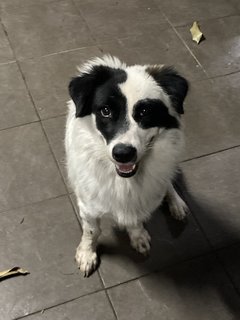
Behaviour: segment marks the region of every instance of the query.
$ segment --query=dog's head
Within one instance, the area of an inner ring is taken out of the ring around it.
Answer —
[[[172,68],[161,66],[141,66],[137,65],[128,67],[116,58],[108,56],[105,56],[91,61],[79,68],[80,73],[78,77],[73,78],[69,85],[69,89],[70,95],[76,107],[76,117],[92,117],[94,121],[96,129],[102,136],[109,153],[110,158],[115,164],[117,173],[123,177],[130,177],[134,175],[138,169],[138,165],[148,148],[161,133],[166,130],[177,129],[180,125],[180,117],[183,112],[183,102],[188,90],[188,82]]]

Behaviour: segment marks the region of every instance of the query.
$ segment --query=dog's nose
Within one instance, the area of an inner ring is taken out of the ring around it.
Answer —
[[[112,151],[112,155],[115,161],[122,163],[132,162],[135,162],[137,158],[137,152],[136,148],[130,145],[122,144],[124,143],[120,143],[116,145],[115,145]]]

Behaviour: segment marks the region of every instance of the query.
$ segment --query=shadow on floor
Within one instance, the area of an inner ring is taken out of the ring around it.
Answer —
[[[153,271],[162,271],[154,274],[155,285],[151,287],[150,294],[162,300],[161,288],[162,278],[169,279],[170,284],[174,283],[174,290],[183,295],[182,304],[189,303],[189,312],[198,312],[198,304],[205,302],[202,309],[209,310],[210,314],[215,306],[218,307],[221,300],[227,308],[233,317],[225,319],[240,319],[240,300],[235,291],[224,270],[216,257],[215,249],[207,240],[207,247],[197,246],[194,250],[194,243],[196,240],[193,233],[188,236],[178,244],[179,239],[184,238],[189,228],[195,228],[194,225],[199,225],[195,222],[200,216],[204,223],[210,226],[214,226],[214,230],[223,235],[227,242],[225,246],[230,244],[240,242],[240,229],[236,226],[234,230],[220,220],[217,219],[215,214],[211,214],[211,209],[205,204],[201,204],[191,196],[183,176],[180,172],[175,183],[175,187],[179,194],[182,196],[189,206],[191,214],[185,222],[180,222],[173,219],[170,215],[166,203],[163,204],[160,211],[155,212],[151,221],[147,224],[147,228],[152,237],[152,248],[150,256],[147,260],[130,248],[129,239],[125,232],[114,229],[114,233],[117,240],[113,245],[108,242],[100,245],[98,250],[101,257],[108,256],[112,257],[117,255],[119,259],[125,259],[132,262],[141,269],[141,275],[150,273]],[[163,236],[164,241],[161,240],[161,230],[164,221],[168,234],[166,237],[166,230]],[[173,257],[168,252],[174,241],[176,255]],[[179,308],[177,312],[185,308],[182,306],[173,304],[173,308]],[[199,316],[195,319],[203,319],[199,310]],[[235,256],[236,264],[240,257]],[[159,221],[159,214],[162,214],[161,221]],[[200,232],[202,238],[206,240],[201,231]],[[193,247],[188,253],[188,247]],[[170,302],[175,300],[169,297]],[[200,257],[192,260],[192,258],[200,256]],[[159,287],[155,284],[159,282]],[[215,319],[210,317],[205,319]],[[163,258],[167,256],[166,260]]]

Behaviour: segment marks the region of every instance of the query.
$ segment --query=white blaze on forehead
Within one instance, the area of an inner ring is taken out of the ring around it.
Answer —
[[[155,81],[145,70],[146,67],[142,66],[132,66],[125,69],[127,76],[127,80],[123,83],[119,84],[120,89],[123,94],[127,100],[127,107],[129,112],[132,113],[133,106],[140,100],[149,99],[159,99],[163,101],[168,107],[169,105],[169,99],[167,95],[163,90]]]

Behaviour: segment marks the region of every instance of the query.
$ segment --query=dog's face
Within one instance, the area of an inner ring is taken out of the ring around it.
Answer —
[[[92,117],[95,124],[96,129],[102,137],[108,151],[110,159],[114,162],[118,174],[122,177],[131,177],[137,172],[138,166],[146,152],[157,137],[164,131],[179,128],[180,124],[180,116],[183,112],[183,102],[188,90],[188,86],[187,81],[170,68],[154,66],[137,66],[127,67],[117,59],[108,56],[101,59],[97,59],[83,67],[83,72],[80,68],[80,75],[71,81],[69,87],[70,95],[76,106],[76,117]]]

